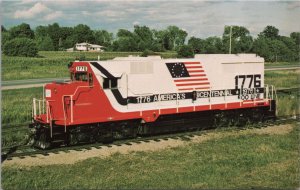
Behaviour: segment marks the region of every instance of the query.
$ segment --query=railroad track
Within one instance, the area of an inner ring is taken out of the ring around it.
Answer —
[[[191,140],[191,137],[203,135],[217,129],[215,128],[211,129],[192,131],[188,131],[169,134],[162,134],[153,136],[145,137],[141,137],[133,139],[127,139],[117,140],[112,143],[108,144],[98,143],[90,144],[84,144],[73,146],[64,146],[53,149],[47,150],[41,150],[33,148],[29,146],[23,145],[6,148],[7,147],[2,147],[2,162],[5,160],[10,160],[16,157],[21,158],[21,159],[29,156],[32,157],[36,157],[37,155],[41,155],[48,156],[50,153],[57,154],[61,152],[78,151],[89,150],[93,148],[98,149],[105,147],[112,147],[113,145],[118,146],[135,144],[143,142],[158,141],[172,139],[179,139],[187,141]],[[254,128],[261,128],[265,127],[278,125],[292,123],[296,122],[300,122],[299,115],[292,117],[279,117],[274,121],[269,121],[261,123],[251,124],[241,127],[234,127],[226,128],[226,131],[232,131],[249,129]]]

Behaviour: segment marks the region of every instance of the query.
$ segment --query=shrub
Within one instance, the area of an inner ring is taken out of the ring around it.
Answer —
[[[156,53],[151,50],[146,49],[142,52],[141,56],[144,57],[146,57],[150,55],[158,55]]]
[[[192,47],[188,45],[183,45],[179,47],[177,51],[178,57],[181,58],[179,57],[186,58],[193,58],[194,56],[194,52]]]
[[[37,56],[38,52],[38,49],[35,43],[32,39],[26,38],[16,38],[11,40],[10,40],[5,43],[3,48],[3,52],[5,55],[12,56],[18,56],[33,57]]]

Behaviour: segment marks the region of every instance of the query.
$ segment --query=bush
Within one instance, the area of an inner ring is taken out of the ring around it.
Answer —
[[[179,47],[177,51],[178,57],[181,58],[193,58],[194,56],[194,52],[192,47],[188,45],[183,45]]]
[[[151,50],[146,49],[142,52],[141,56],[144,57],[146,57],[150,55],[158,55],[156,53]]]
[[[38,52],[38,50],[37,46],[33,40],[28,38],[16,38],[11,40],[10,40],[5,43],[3,48],[3,52],[5,55],[12,56],[18,56],[33,57],[37,56]]]

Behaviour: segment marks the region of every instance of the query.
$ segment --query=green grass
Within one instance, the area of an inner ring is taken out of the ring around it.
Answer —
[[[2,99],[1,114],[2,124],[7,125],[7,124],[12,125],[21,124],[25,122],[29,122],[31,120],[32,106],[32,102],[33,98],[37,98],[41,99],[43,94],[42,87],[37,87],[39,88],[18,89],[10,90],[2,90]]]
[[[277,88],[275,89],[290,88],[296,88],[300,86],[300,70],[284,70],[282,71],[266,71],[265,74],[265,84],[272,85],[273,85]],[[278,93],[277,106],[277,112],[278,116],[284,116],[291,115],[300,114],[300,95],[298,91],[294,91],[294,92],[287,94],[289,93],[281,94],[283,93]]]
[[[286,88],[299,87],[300,83],[300,70],[285,70],[281,71],[266,71],[265,74],[265,84],[272,85],[273,85],[278,89],[282,88]]]
[[[76,57],[85,57],[84,61],[85,60],[97,60],[99,55],[101,60],[112,59],[116,57],[126,57],[129,55],[134,55],[136,56],[141,54],[141,52],[101,52],[103,53],[95,52],[75,52],[53,51],[42,51],[38,53],[40,57],[33,58],[25,57],[13,57],[2,55],[2,80],[6,81],[7,80],[38,79],[36,78],[57,78],[68,77],[69,73],[67,67],[68,63],[74,61]],[[165,58],[176,57],[176,52],[161,52],[160,55]]]
[[[294,92],[290,94],[278,94],[277,97],[277,115],[280,116],[286,116],[299,115],[300,113],[300,96],[299,92]]]
[[[300,66],[300,62],[265,62],[265,66],[266,68],[273,67],[280,67],[287,66],[285,67],[294,66]]]
[[[1,99],[2,104],[1,108],[2,130],[2,139],[1,137],[2,146],[11,146],[23,142],[28,131],[23,129],[24,127],[21,127],[22,124],[23,126],[31,122],[32,112],[32,102],[33,98],[42,98],[42,88],[41,87],[37,88],[20,89],[10,90],[2,90],[2,101]],[[19,129],[14,127],[17,126],[22,128]]]
[[[233,136],[226,136],[201,143],[194,143],[183,147],[179,147],[156,152],[144,152],[132,153],[128,155],[116,154],[105,159],[97,158],[93,158],[71,165],[41,166],[28,168],[20,167],[2,168],[2,184],[4,189],[118,189],[192,189],[207,188],[214,189],[230,189],[261,188],[294,189],[299,187],[299,153],[298,149],[299,137],[299,126],[294,128],[294,131],[284,135],[274,135],[270,134],[264,135],[247,134],[234,135],[237,133],[232,130]]]

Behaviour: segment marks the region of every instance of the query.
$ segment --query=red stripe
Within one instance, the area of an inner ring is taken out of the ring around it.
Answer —
[[[202,66],[186,66],[186,68],[202,68]]]
[[[183,64],[202,64],[199,62],[186,62]]]
[[[204,72],[204,70],[192,70],[187,72],[190,72],[188,73],[200,72]]]
[[[193,90],[193,88],[182,88],[177,90],[180,90],[178,91],[189,90]]]
[[[209,90],[211,88],[207,87],[202,87],[198,88],[194,88],[197,90]]]
[[[190,77],[197,77],[202,76],[206,76],[206,74],[196,74],[194,75],[190,75]]]
[[[180,84],[176,84],[176,86],[190,86],[203,85],[207,85],[211,83],[208,82],[205,82],[201,83],[188,83]]]
[[[192,81],[198,81],[209,80],[206,78],[194,78],[192,79],[184,79],[174,80],[174,82],[179,82]]]

